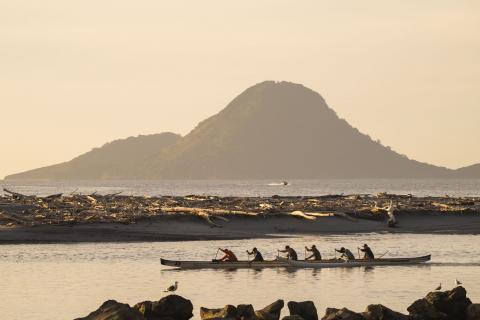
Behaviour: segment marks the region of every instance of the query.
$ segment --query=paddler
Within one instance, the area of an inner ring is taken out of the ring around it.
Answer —
[[[224,261],[231,262],[238,261],[238,260],[235,254],[230,250],[226,248],[225,249],[219,248],[219,250],[223,252],[226,255],[220,259],[214,261]]]
[[[260,262],[264,261],[262,254],[258,251],[256,247],[254,247],[250,253],[248,250],[246,251],[248,255],[254,255],[254,259],[253,257],[252,262]]]
[[[322,259],[321,255],[319,251],[314,244],[313,246],[312,244],[311,248],[309,248],[306,246],[305,245],[305,250],[312,253],[310,256],[305,258],[305,260],[322,260]]]
[[[285,248],[285,250],[278,250],[278,252],[285,253],[287,253],[287,258],[290,260],[298,260],[298,257],[296,251],[288,245],[286,245]]]
[[[363,248],[359,248],[360,250],[360,251],[364,252],[364,259],[375,259],[374,256],[374,255],[370,247],[366,244],[365,245],[364,243]]]
[[[355,260],[355,257],[350,250],[343,247],[341,247],[340,250],[335,249],[336,252],[342,253],[341,257],[339,258],[346,258],[346,260]]]

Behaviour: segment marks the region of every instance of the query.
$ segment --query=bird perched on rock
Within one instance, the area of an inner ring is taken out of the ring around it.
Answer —
[[[461,282],[457,279],[455,279],[455,285],[458,286],[462,284],[462,282]]]
[[[174,285],[169,286],[164,292],[175,292],[178,288],[178,283],[179,282],[175,281]]]
[[[440,282],[439,286],[434,290],[438,291],[442,289],[442,285]]]

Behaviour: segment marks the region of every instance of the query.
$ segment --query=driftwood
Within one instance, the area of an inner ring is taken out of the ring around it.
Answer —
[[[135,223],[139,221],[150,221],[161,217],[178,216],[187,216],[198,217],[212,227],[222,227],[234,217],[250,218],[276,216],[289,216],[313,222],[322,218],[334,216],[354,222],[362,219],[382,221],[388,218],[389,224],[396,223],[396,213],[435,214],[464,213],[480,215],[480,198],[470,197],[455,198],[451,197],[416,197],[405,195],[379,194],[379,197],[368,195],[335,195],[300,197],[296,196],[248,197],[225,197],[197,195],[148,197],[144,196],[130,196],[117,193],[102,195],[95,192],[86,196],[75,192],[64,194],[58,193],[43,197],[32,195],[26,195],[4,188],[5,195],[0,195],[0,211],[4,211],[0,218],[0,225],[65,224],[115,223]]]
[[[27,197],[27,196],[20,193],[14,192],[6,188],[3,188],[3,191],[9,194],[13,197],[19,199],[21,199]]]

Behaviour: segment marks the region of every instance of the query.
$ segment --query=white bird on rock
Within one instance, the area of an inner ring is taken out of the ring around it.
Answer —
[[[455,279],[455,285],[458,286],[462,284],[462,282],[461,282],[457,279]]]
[[[442,285],[440,282],[439,286],[434,290],[438,291],[442,289]]]
[[[179,282],[175,281],[174,285],[172,285],[165,290],[164,292],[175,292],[178,288],[178,283]]]

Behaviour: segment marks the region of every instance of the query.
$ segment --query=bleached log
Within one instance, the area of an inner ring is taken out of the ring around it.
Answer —
[[[206,220],[208,224],[212,226],[213,227],[217,227],[221,228],[222,226],[216,223],[211,220],[211,216],[208,213],[200,211],[201,212],[196,212],[196,216],[197,215],[202,218]]]
[[[289,215],[292,216],[303,218],[309,220],[316,220],[316,217],[314,216],[309,215],[304,213],[305,212],[299,211],[298,210],[296,211],[290,212]]]

